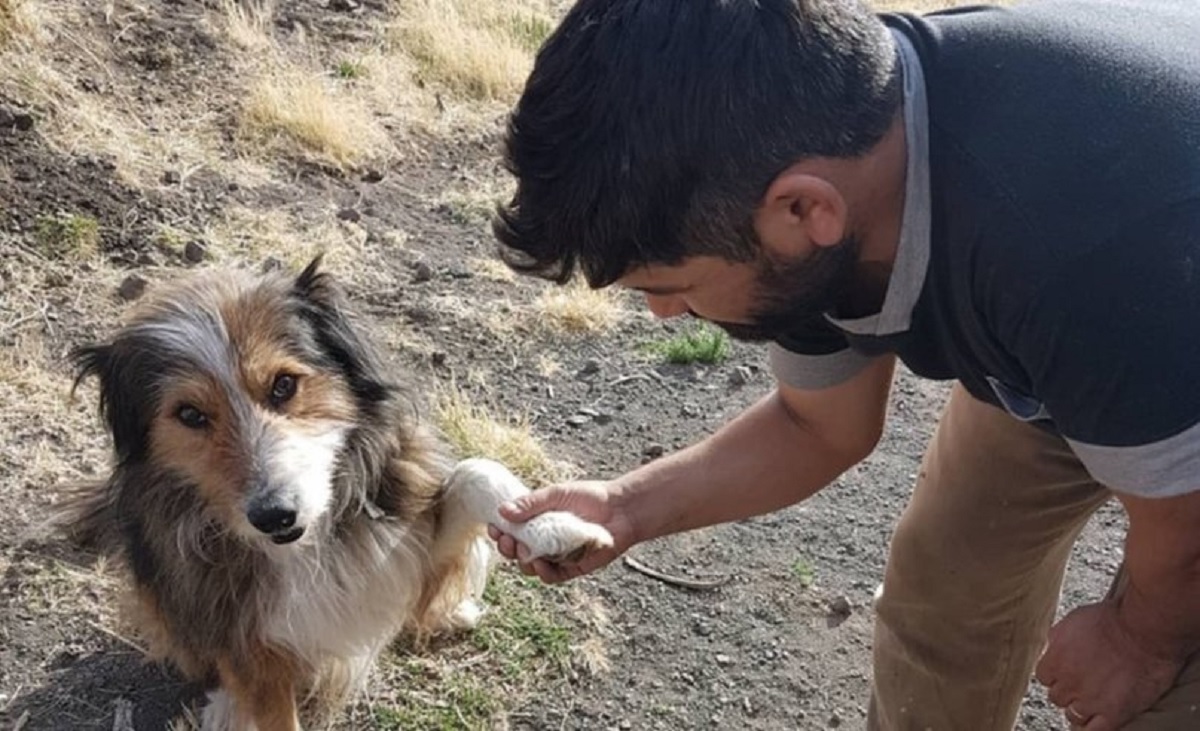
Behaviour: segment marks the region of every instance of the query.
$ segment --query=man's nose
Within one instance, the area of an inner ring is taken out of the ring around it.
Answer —
[[[689,313],[689,307],[683,298],[673,295],[660,295],[646,294],[645,298],[647,306],[654,316],[661,319],[668,319]]]

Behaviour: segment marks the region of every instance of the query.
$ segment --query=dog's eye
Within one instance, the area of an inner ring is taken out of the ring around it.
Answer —
[[[270,394],[270,401],[272,405],[277,407],[287,402],[295,395],[297,388],[297,377],[286,374],[280,374],[275,377]]]
[[[184,404],[178,408],[176,415],[177,419],[186,427],[193,429],[202,429],[208,425],[208,418],[205,414],[195,407],[189,404]]]

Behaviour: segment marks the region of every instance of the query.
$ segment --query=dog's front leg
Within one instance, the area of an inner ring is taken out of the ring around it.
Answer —
[[[228,657],[217,664],[222,688],[228,695],[227,701],[232,707],[225,712],[229,722],[228,731],[301,731],[296,704],[296,676],[294,663],[280,653],[263,648],[238,662]]]
[[[529,559],[542,558],[553,560],[571,559],[590,549],[611,547],[614,541],[605,527],[586,521],[572,513],[561,511],[549,511],[520,524],[511,523],[499,516],[499,505],[527,494],[531,491],[504,466],[494,460],[474,458],[458,463],[447,481],[447,500],[461,512],[460,520],[475,524],[492,524],[512,535],[529,549]]]

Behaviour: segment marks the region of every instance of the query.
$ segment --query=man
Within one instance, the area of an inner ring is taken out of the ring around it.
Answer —
[[[505,257],[516,269],[563,282],[578,272],[594,285],[638,289],[660,318],[692,313],[744,338],[768,340],[778,388],[706,440],[611,481],[567,484],[533,495],[505,513],[518,521],[548,509],[568,509],[609,527],[618,545],[567,566],[536,562],[526,568],[552,583],[597,570],[637,542],[776,510],[809,497],[871,452],[880,436],[896,357],[919,376],[957,381],[911,499],[895,531],[876,616],[871,729],[1010,730],[1032,673],[1075,729],[1200,729],[1200,447],[1200,4],[1189,0],[1058,2],[881,17],[848,0],[580,0],[544,47],[510,123],[506,155],[519,187],[494,226]],[[1110,596],[1052,623],[1070,547],[1093,510],[1115,495],[1130,521],[1122,579]],[[520,557],[522,548],[492,529],[504,555]]]

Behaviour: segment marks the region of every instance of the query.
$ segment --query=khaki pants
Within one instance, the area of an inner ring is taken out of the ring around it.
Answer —
[[[956,386],[925,459],[912,499],[899,522],[892,540],[883,593],[877,604],[873,690],[867,726],[874,731],[1011,731],[1054,616],[1071,547],[1088,518],[1112,493],[1092,480],[1065,442],[970,396],[961,386]],[[1183,671],[1174,689],[1125,729],[1140,731],[1200,731],[1200,661],[1198,657]]]

